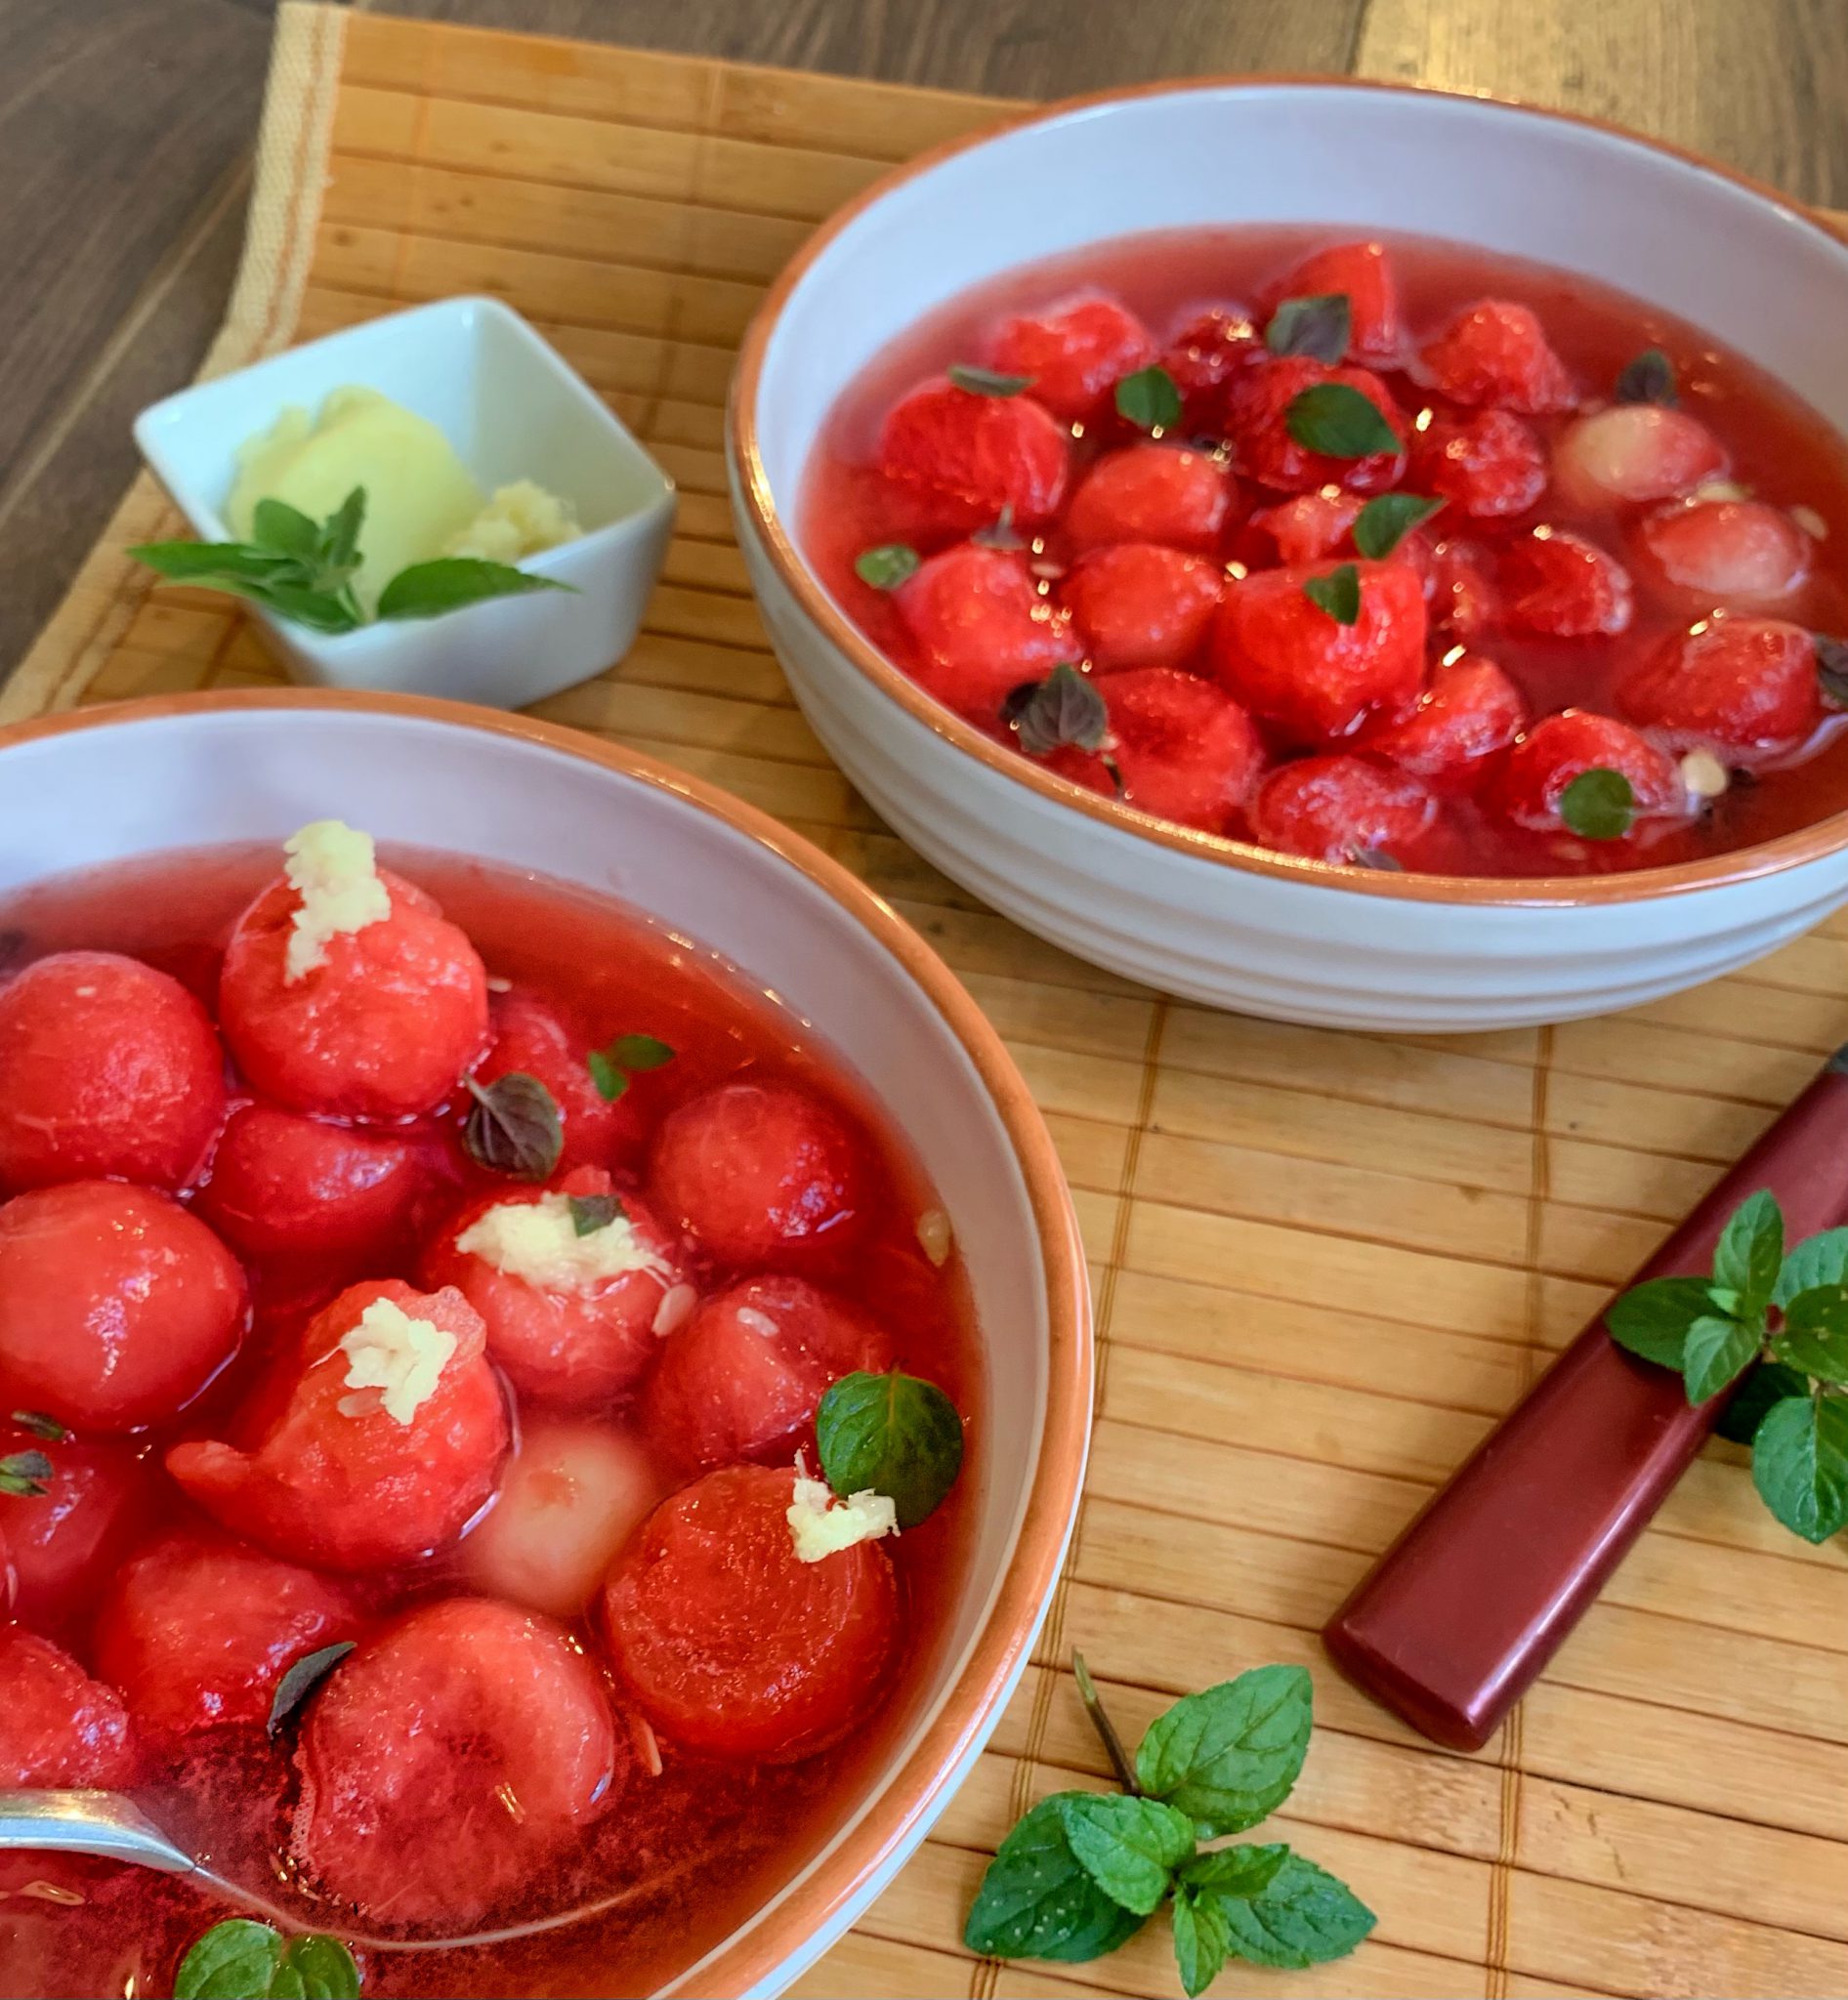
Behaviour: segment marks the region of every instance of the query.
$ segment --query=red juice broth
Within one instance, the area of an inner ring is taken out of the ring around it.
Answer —
[[[367,1995],[602,1995],[653,1990],[713,1948],[796,1873],[841,1825],[908,1726],[945,1657],[951,1610],[968,1566],[986,1471],[984,1370],[967,1281],[956,1256],[934,1268],[916,1241],[916,1218],[938,1203],[920,1168],[863,1087],[789,1009],[706,948],[609,900],[561,884],[442,854],[389,850],[386,863],[431,892],[476,943],[491,975],[544,997],[598,1047],[623,1032],[650,1031],[676,1049],[674,1062],[634,1081],[653,1120],[713,1083],[742,1073],[794,1079],[840,1104],[867,1135],[874,1163],[874,1228],[848,1269],[816,1274],[890,1328],[902,1365],[942,1384],[970,1421],[963,1477],[931,1521],[889,1544],[904,1605],[899,1667],[876,1711],[838,1747],[780,1769],[685,1758],[662,1740],[660,1775],[650,1776],[638,1743],[621,1795],[577,1848],[552,1859],[517,1898],[463,1928],[498,1930],[633,1891],[622,1907],[565,1928],[485,1947],[360,1954]],[[152,1872],[38,1854],[0,1856],[0,2000],[168,1989],[179,1960],[199,1934],[232,1910]],[[68,947],[122,950],[172,972],[213,1006],[222,950],[238,912],[276,871],[276,851],[266,846],[177,854],[59,879],[0,903],[0,970]],[[189,1735],[137,1793],[158,1820],[222,1871],[299,1910],[303,1928],[389,1936],[390,1927],[316,1901],[281,1859],[294,1794],[287,1755],[251,1728]],[[261,1376],[264,1363],[335,1290],[377,1270],[342,1273],[264,1315],[267,1272],[253,1271],[260,1312],[249,1344],[200,1399],[146,1444],[153,1460],[177,1438],[219,1434]],[[358,1579],[378,1615],[470,1588],[454,1552],[406,1573]],[[446,1155],[445,1202],[495,1186],[458,1151],[459,1106],[422,1122]],[[198,1516],[168,1486],[144,1537]],[[89,1617],[57,1639],[87,1658]],[[413,1271],[420,1243],[406,1243],[399,1269]],[[588,1620],[577,1635],[594,1657],[600,1652]]]
[[[1151,232],[1110,241],[1014,270],[947,302],[884,350],[842,390],[805,473],[797,509],[799,540],[822,582],[866,637],[903,668],[911,644],[889,594],[869,587],[854,571],[855,557],[870,545],[906,541],[926,555],[960,538],[927,526],[916,502],[876,471],[877,434],[888,408],[920,381],[976,356],[998,316],[1043,309],[1077,290],[1105,289],[1132,308],[1162,344],[1203,309],[1222,308],[1250,316],[1304,257],[1356,231],[1296,224]],[[1817,412],[1764,370],[1676,315],[1572,272],[1443,239],[1375,231],[1392,256],[1408,354],[1428,343],[1458,309],[1488,296],[1527,303],[1594,407],[1639,352],[1659,347],[1673,362],[1682,406],[1704,421],[1731,454],[1733,477],[1775,505],[1813,507],[1829,525],[1801,590],[1763,612],[1826,633],[1848,633],[1848,447]],[[1427,871],[1483,875],[1574,874],[1666,864],[1756,844],[1808,826],[1848,805],[1848,735],[1834,719],[1785,766],[1735,784],[1698,821],[1610,844],[1522,834],[1466,801],[1452,804],[1415,860]],[[1457,533],[1491,550],[1544,521],[1584,533],[1622,559],[1636,580],[1636,617],[1617,640],[1562,641],[1491,633],[1480,644],[1520,685],[1535,717],[1574,705],[1612,713],[1612,686],[1623,670],[1701,615],[1700,607],[1653,594],[1646,573],[1630,562],[1621,525],[1643,509],[1589,516],[1563,504],[1550,488],[1538,508],[1505,521],[1457,521]],[[1142,436],[1111,415],[1074,440],[1075,467]],[[1411,416],[1434,401],[1414,371],[1366,361]],[[1548,449],[1572,417],[1529,417]],[[1068,557],[1056,524],[1034,540],[1055,562]],[[1239,481],[1254,508],[1290,497]],[[1449,523],[1440,513],[1430,531],[1441,540]]]

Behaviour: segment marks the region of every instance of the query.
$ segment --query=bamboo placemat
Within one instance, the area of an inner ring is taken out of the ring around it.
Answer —
[[[1848,921],[1837,920],[1745,975],[1611,1021],[1474,1038],[1364,1038],[1242,1020],[1169,1001],[1067,957],[986,911],[902,846],[851,792],[792,705],[749,596],[725,499],[720,424],[733,349],[764,285],[815,223],[892,162],[1009,108],[968,98],[288,5],[281,12],[246,263],[213,368],[411,302],[472,289],[506,295],[586,374],[682,484],[681,526],[642,639],[617,671],[540,709],[713,779],[786,819],[855,868],[933,938],[1005,1034],[1043,1105],[1076,1190],[1099,1295],[1101,1397],[1089,1486],[1071,1565],[1027,1682],[973,1776],[903,1877],[797,1991],[813,1996],[1177,1994],[1163,1925],[1109,1960],[1053,1973],[974,1960],[958,1942],[963,1912],[989,1853],[1015,1815],[1041,1793],[1105,1774],[1064,1662],[1078,1645],[1131,1729],[1171,1697],[1267,1660],[1302,1660],[1315,1672],[1320,1727],[1286,1829],[1378,1910],[1379,1933],[1352,1961],[1297,1975],[1230,1970],[1224,1989],[1278,1995],[1812,1994],[1848,1992],[1848,1570],[1842,1548],[1806,1549],[1769,1521],[1734,1446],[1708,1450],[1537,1688],[1481,1757],[1439,1752],[1349,1689],[1321,1655],[1318,1626],[1432,1487],[1848,1032]],[[178,519],[144,479],[0,701],[0,719],[155,690],[273,684],[275,668],[225,601],[155,586],[119,558],[125,541],[180,531]]]

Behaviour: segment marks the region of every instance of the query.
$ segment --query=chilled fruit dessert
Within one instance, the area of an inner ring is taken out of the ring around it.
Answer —
[[[1560,271],[1421,237],[1357,240],[1326,229],[1249,227],[1124,238],[1011,273],[946,304],[875,359],[840,396],[805,476],[799,533],[821,580],[869,640],[920,687],[1003,749],[1073,786],[1175,825],[1327,864],[1469,876],[1572,876],[1684,862],[1787,834],[1848,805],[1848,452],[1818,416],[1742,356],[1657,309]]]
[[[0,1787],[123,1787],[225,1874],[290,1900],[304,1931],[355,1940],[368,1995],[654,1990],[722,1939],[794,1873],[838,1824],[931,1676],[969,1551],[964,1447],[979,1448],[983,1378],[964,1277],[943,1208],[863,1090],[784,1013],[681,937],[577,891],[435,854],[379,857],[365,833],[323,820],[273,853],[200,851],[45,884],[0,910]],[[229,1910],[147,1871],[27,1853],[0,1857],[0,1993],[172,1992],[180,1964]]]

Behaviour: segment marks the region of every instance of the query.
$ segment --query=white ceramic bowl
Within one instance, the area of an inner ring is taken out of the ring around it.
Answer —
[[[445,704],[363,696],[263,693],[170,697],[0,729],[0,896],[57,874],[184,846],[280,839],[311,818],[337,814],[390,841],[465,854],[609,894],[716,950],[820,1034],[860,1075],[914,1147],[945,1205],[968,1270],[985,1341],[987,1386],[977,1522],[968,1572],[934,1672],[902,1720],[892,1750],[841,1832],[752,1920],[680,1982],[701,1996],[777,1992],[857,1918],[919,1841],[973,1763],[1022,1672],[1063,1559],[1082,1478],[1092,1394],[1089,1308],[1075,1220],[1049,1138],[1023,1081],[996,1036],[937,956],[877,898],[826,857],[757,812],[691,780],[573,731]]]
[[[369,320],[179,393],[143,411],[135,423],[136,442],[200,539],[228,539],[223,511],[235,479],[237,449],[294,403],[314,413],[330,391],[353,384],[374,389],[436,424],[484,491],[526,478],[569,503],[585,533],[523,561],[520,566],[571,588],[494,600],[431,620],[377,623],[330,637],[256,609],[258,625],[290,678],[308,685],[433,695],[508,707],[525,706],[604,672],[631,646],[665,557],[677,507],[673,483],[590,387],[520,314],[493,298],[459,297]]]
[[[774,643],[808,719],[849,776],[892,825],[939,867],[1029,929],[1097,963],[1190,998],[1281,1019],[1370,1029],[1457,1030],[1557,1021],[1635,1004],[1704,980],[1763,955],[1848,899],[1848,813],[1762,847],[1680,866],[1595,878],[1505,882],[1386,874],[1299,860],[1160,823],[1071,786],[987,741],[882,659],[816,578],[795,544],[792,525],[803,468],[837,393],[885,344],[947,299],[995,274],[1084,244],[1156,229],[1270,221],[1414,231],[1532,258],[1619,287],[1691,320],[1779,375],[1837,429],[1848,433],[1848,382],[1838,329],[1848,321],[1848,249],[1807,215],[1722,170],[1599,125],[1558,114],[1391,85],[1205,81],[1111,94],[940,151],[885,180],[813,237],[771,294],[743,348],[728,432],[739,536]]]

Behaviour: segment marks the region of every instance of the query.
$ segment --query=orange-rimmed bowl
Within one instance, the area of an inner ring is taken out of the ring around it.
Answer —
[[[495,712],[407,697],[295,691],[171,696],[0,729],[0,897],[59,874],[174,850],[281,839],[314,817],[341,816],[391,843],[462,854],[609,895],[736,969],[852,1069],[908,1142],[939,1193],[966,1267],[982,1335],[987,1380],[964,1571],[929,1664],[903,1692],[881,1757],[817,1851],[790,1854],[786,1880],[753,1916],[696,1964],[677,1969],[675,1989],[710,1996],[777,1992],[856,1918],[917,1844],[977,1757],[1022,1672],[1059,1572],[1083,1477],[1091,1403],[1091,1322],[1076,1221],[1047,1130],[1003,1045],[943,963],[886,904],[820,853],[750,808],[653,763],[578,733]]]
[[[1281,1019],[1365,1028],[1448,1031],[1550,1022],[1636,1004],[1697,983],[1762,955],[1848,900],[1848,812],[1763,845],[1674,866],[1619,874],[1518,881],[1391,874],[1302,860],[1163,823],[1065,782],[997,745],[934,701],[861,636],[805,561],[794,530],[803,471],[836,395],[891,340],[968,287],[1050,256],[1148,230],[1295,222],[1424,233],[1576,271],[1691,320],[1780,377],[1838,432],[1848,433],[1848,382],[1834,330],[1848,313],[1848,246],[1769,190],[1685,155],[1585,120],[1480,99],[1369,83],[1237,79],[1155,86],[1082,100],[994,134],[948,146],[888,177],[819,230],[780,278],[746,337],[734,387],[728,440],[739,539],[774,642],[806,716],[849,776],[898,831],[946,873],[1029,929],[1097,963],[1184,996]]]

